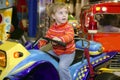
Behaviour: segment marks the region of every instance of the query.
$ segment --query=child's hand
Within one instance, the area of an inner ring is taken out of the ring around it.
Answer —
[[[56,37],[55,37],[51,39],[58,41],[62,41],[60,38]]]
[[[51,39],[58,41],[62,41],[60,38],[56,37],[55,37]],[[57,43],[53,42],[52,43],[53,45],[57,45]]]
[[[40,40],[38,43],[38,47],[41,48],[41,47],[46,45],[47,42],[44,40]]]

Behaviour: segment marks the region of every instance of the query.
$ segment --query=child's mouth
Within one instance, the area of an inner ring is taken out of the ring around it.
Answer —
[[[66,20],[66,18],[61,19],[64,20]]]

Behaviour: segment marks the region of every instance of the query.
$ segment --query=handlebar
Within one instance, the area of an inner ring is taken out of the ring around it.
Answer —
[[[58,41],[45,37],[41,37],[44,39],[48,41],[51,41],[56,43],[64,47],[66,47],[66,44],[60,41]],[[34,48],[37,44],[39,42],[40,38],[39,38],[32,44],[32,48]]]
[[[47,39],[46,40],[54,42],[64,47],[66,47],[66,44],[60,41],[58,41],[45,37],[43,37],[43,39]]]

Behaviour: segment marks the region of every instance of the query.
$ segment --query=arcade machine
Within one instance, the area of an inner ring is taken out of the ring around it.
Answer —
[[[26,32],[28,29],[28,5],[27,0],[15,0],[15,6],[17,10],[17,14],[19,25],[19,26],[22,30]]]
[[[119,30],[120,23],[119,25],[120,18],[119,15],[120,17],[120,2],[118,1],[99,1],[101,2],[92,3],[88,5],[83,6],[81,10],[80,19],[82,31],[83,31],[84,35],[88,35],[85,37],[89,40],[95,41],[101,43],[103,45],[104,49],[103,49],[105,53],[107,53],[112,51],[116,51],[117,53],[115,57],[111,59],[109,63],[102,65],[101,65],[102,67],[98,69],[98,73],[99,71],[102,72],[110,72],[114,74],[119,75],[120,71],[120,52],[119,54],[120,48],[119,42],[120,40],[120,32],[114,31],[117,27],[117,30]],[[117,17],[116,19],[108,17],[108,15],[116,16]],[[112,27],[108,27],[108,25],[116,26],[114,28],[110,29]],[[107,24],[107,28],[106,26]],[[113,20],[110,20],[111,19]],[[108,30],[105,30],[106,29]]]
[[[14,1],[10,0],[0,0],[0,41],[2,42],[6,41],[9,37],[11,35],[7,34],[10,32],[11,24],[12,12],[12,8],[11,7],[13,3],[12,2]]]

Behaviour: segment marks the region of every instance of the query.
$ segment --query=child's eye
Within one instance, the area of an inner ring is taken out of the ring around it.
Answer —
[[[68,14],[68,11],[60,11],[57,13],[63,15],[64,14]]]
[[[68,11],[64,12],[67,14],[68,14]]]
[[[59,14],[63,14],[63,12],[59,12]]]

